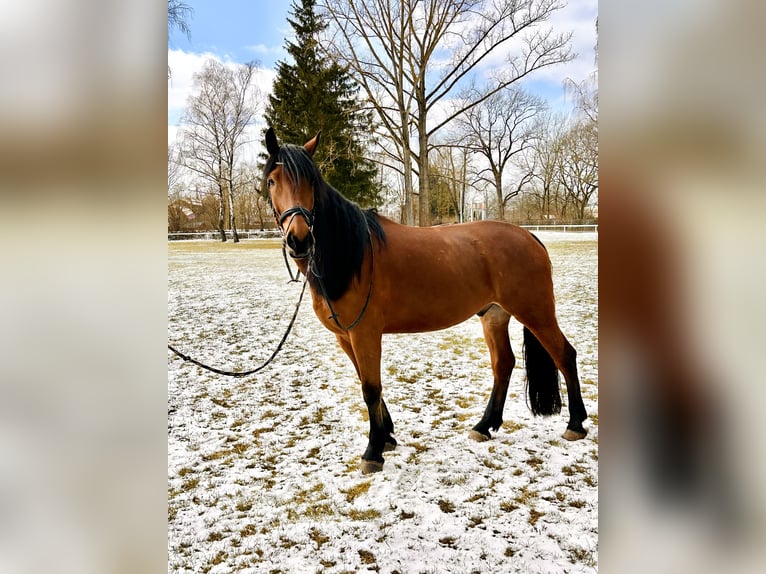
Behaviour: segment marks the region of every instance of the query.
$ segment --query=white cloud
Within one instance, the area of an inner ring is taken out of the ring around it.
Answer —
[[[236,65],[229,60],[224,60],[212,53],[200,53],[186,52],[182,50],[168,50],[168,65],[170,69],[171,77],[168,81],[168,143],[175,141],[178,125],[178,121],[186,106],[189,95],[193,92],[193,75],[199,71],[207,60],[212,58],[229,65]],[[264,99],[271,92],[276,73],[272,70],[259,67],[255,77],[255,83],[264,95]],[[262,118],[257,118],[259,122]]]
[[[182,113],[186,105],[188,97],[192,92],[194,73],[201,69],[205,61],[211,58],[218,59],[213,53],[193,53],[180,50],[168,50],[168,65],[171,76],[168,80],[168,112],[169,124],[176,125],[178,118]]]

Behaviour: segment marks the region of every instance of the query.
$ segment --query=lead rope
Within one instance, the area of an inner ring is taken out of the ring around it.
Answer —
[[[256,368],[245,371],[228,371],[215,368],[198,361],[174,348],[169,343],[167,348],[177,355],[185,361],[190,362],[200,367],[209,371],[220,375],[236,377],[243,377],[251,375],[260,371],[270,364],[282,348],[296,320],[305,290],[307,279],[305,276],[298,301],[291,319],[283,336],[276,348],[269,358],[262,364]]]
[[[283,346],[295,322],[303,297],[308,279],[307,274],[304,279],[299,298],[292,317],[282,338],[274,351],[266,361],[256,368],[245,371],[228,371],[209,366],[179,351],[169,344],[168,349],[185,361],[190,362],[206,370],[220,375],[236,377],[245,377],[259,372],[272,362]],[[279,228],[282,233],[282,252],[290,279],[289,283],[298,282],[300,275],[300,268],[294,275],[288,261],[286,251],[286,239],[281,224],[287,217],[291,215],[289,226],[296,214],[301,214],[309,224],[309,231],[313,234],[313,214],[300,207],[296,207],[288,210],[279,217],[275,210],[274,214],[280,223]]]

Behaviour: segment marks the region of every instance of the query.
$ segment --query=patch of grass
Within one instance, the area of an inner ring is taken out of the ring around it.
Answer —
[[[492,470],[501,470],[504,468],[503,465],[490,458],[486,458],[481,461],[483,466],[484,466]]]
[[[486,498],[486,493],[482,491],[479,491],[474,494],[465,501],[467,503],[472,503],[482,499]]]
[[[505,548],[504,555],[507,557],[512,557],[514,556],[516,552],[512,547],[509,546]]]
[[[368,492],[371,486],[372,482],[371,480],[367,480],[351,487],[346,490],[341,490],[341,492],[345,494],[347,502],[353,503],[356,498]]]
[[[471,397],[467,397],[461,396],[456,399],[456,405],[462,409],[466,409],[471,407],[475,404],[475,400]]]
[[[221,407],[227,409],[231,408],[231,404],[224,399],[215,397],[210,397],[211,402],[212,402],[216,405]]]
[[[527,486],[522,487],[519,493],[514,500],[518,503],[522,505],[526,506],[530,505],[532,501],[538,497],[538,492],[533,490]]]
[[[291,539],[286,536],[280,536],[279,543],[280,547],[285,549],[289,549],[294,547],[298,545],[298,542],[295,541]]]
[[[586,506],[586,502],[582,500],[576,499],[578,500],[569,501],[568,506],[579,509],[584,507]]]
[[[524,462],[531,467],[536,471],[539,471],[540,467],[544,464],[544,460],[536,455],[533,455]]]
[[[470,528],[474,528],[480,525],[484,522],[484,518],[480,516],[472,516],[469,518],[469,522],[468,527]]]
[[[510,433],[516,432],[527,427],[525,424],[515,421],[504,421],[502,427],[502,428]]]
[[[187,467],[183,467],[185,468],[181,468],[178,472],[177,475],[181,477],[185,476],[194,472],[193,468]]]
[[[240,536],[245,537],[252,536],[256,535],[258,531],[255,525],[251,524],[248,524],[240,530]]]
[[[235,507],[237,511],[242,512],[247,512],[252,509],[253,505],[253,502],[248,500],[241,500],[236,503]]]
[[[456,546],[457,539],[455,537],[451,536],[447,536],[439,539],[439,543],[445,546],[453,548]]]
[[[182,484],[181,491],[186,492],[196,489],[199,484],[200,478],[194,477],[187,480]]]
[[[376,564],[376,559],[373,553],[366,550],[358,550],[359,556],[363,564]]]
[[[451,501],[443,499],[438,500],[438,505],[441,511],[445,513],[454,513],[456,509],[455,504]]]
[[[596,563],[592,552],[581,548],[573,548],[569,550],[569,558],[571,563],[576,564],[580,563],[591,567],[595,567]]]
[[[224,537],[222,533],[218,532],[211,532],[209,535],[207,540],[211,542],[218,541],[222,540]]]
[[[208,462],[223,459],[231,455],[231,451],[226,449],[223,449],[210,453],[202,455],[202,461]]]
[[[505,512],[512,512],[520,508],[518,504],[516,502],[512,501],[502,501],[499,508]]]
[[[321,448],[317,447],[312,447],[305,456],[304,458],[305,460],[314,458],[318,458],[319,453]]]
[[[439,482],[447,486],[457,486],[466,484],[469,478],[465,475],[447,475],[439,478]]]
[[[309,531],[309,537],[312,541],[316,543],[318,548],[321,548],[325,544],[330,541],[330,537],[324,534],[316,527],[312,527]]]
[[[414,442],[408,445],[408,446],[412,447],[415,451],[416,453],[420,454],[425,452],[429,450],[429,446],[421,442]]]
[[[399,515],[399,519],[402,520],[406,520],[411,519],[415,517],[415,513],[402,510]]]
[[[351,520],[358,521],[364,521],[376,519],[381,517],[381,512],[377,510],[373,509],[365,509],[361,510],[351,508],[346,514]]]
[[[405,374],[401,373],[396,374],[396,379],[398,382],[409,383],[415,383],[419,380],[419,376],[414,373]]]
[[[537,510],[533,508],[533,509],[530,510],[530,515],[528,519],[529,524],[533,526],[537,523],[537,522],[545,513]]]
[[[563,466],[561,470],[563,474],[570,477],[576,474],[583,474],[588,472],[588,469],[580,464],[574,463],[575,464]]]

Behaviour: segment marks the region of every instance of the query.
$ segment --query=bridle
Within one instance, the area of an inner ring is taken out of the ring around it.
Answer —
[[[300,275],[300,269],[294,275],[287,257],[287,233],[294,218],[299,215],[304,219],[309,229],[309,233],[312,239],[308,257],[308,270],[316,279],[323,298],[330,309],[331,314],[328,318],[332,319],[338,328],[344,331],[348,331],[357,325],[362,319],[369,305],[373,286],[374,274],[374,246],[370,229],[365,219],[366,226],[370,248],[371,260],[371,269],[370,282],[365,302],[357,318],[346,327],[341,324],[329,298],[323,279],[316,267],[315,250],[316,242],[313,231],[314,227],[314,211],[316,204],[315,190],[312,185],[312,193],[314,197],[312,210],[308,210],[302,206],[293,206],[280,213],[272,206],[273,212],[282,236],[282,253],[290,278],[290,282],[298,282]],[[287,226],[283,228],[283,223],[289,218]],[[308,280],[308,275],[306,275],[304,282]]]
[[[289,230],[291,224],[296,215],[302,216],[308,225],[309,230],[309,234],[312,238],[311,247],[308,256],[311,261],[313,258],[313,253],[315,242],[313,235],[313,225],[314,219],[313,212],[301,206],[295,206],[285,210],[281,215],[273,207],[274,216],[277,221],[282,238],[282,250],[283,256],[290,278],[290,282],[298,282],[300,275],[300,269],[294,274],[289,264],[286,251],[287,247],[287,234],[286,230]],[[283,228],[283,222],[289,218],[289,221],[286,228]]]

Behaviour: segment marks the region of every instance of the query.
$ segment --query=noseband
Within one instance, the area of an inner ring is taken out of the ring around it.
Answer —
[[[282,214],[278,216],[279,225],[281,230],[283,222],[290,217],[290,222],[297,215],[301,215],[306,222],[311,231],[313,228],[313,212],[301,206],[295,206],[285,210]]]
[[[305,221],[309,229],[309,234],[313,236],[313,229],[314,219],[313,212],[301,206],[295,206],[285,210],[282,214],[278,214],[274,208],[274,215],[278,222],[280,231],[282,236],[282,251],[285,262],[290,278],[290,282],[297,282],[300,275],[300,270],[294,275],[288,261],[286,252],[287,244],[287,235],[282,223],[289,218],[287,229],[289,229],[293,219],[296,215],[300,215]]]

